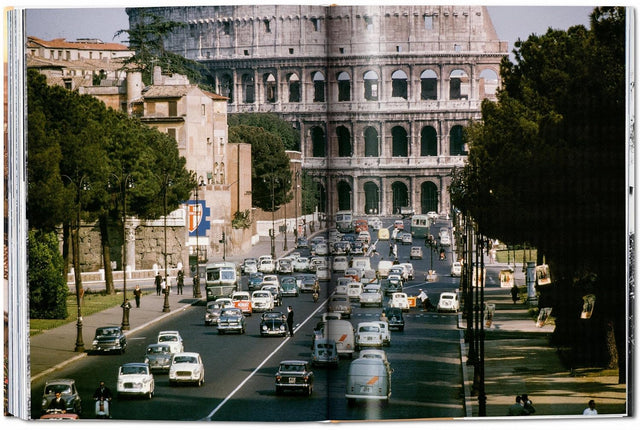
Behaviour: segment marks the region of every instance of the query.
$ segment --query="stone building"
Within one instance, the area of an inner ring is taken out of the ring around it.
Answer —
[[[216,92],[228,96],[228,112],[275,112],[294,125],[301,135],[302,168],[314,175],[323,200],[320,204],[321,211],[351,210],[358,214],[391,214],[408,205],[418,213],[450,211],[449,186],[452,168],[464,165],[466,153],[463,130],[470,120],[479,118],[482,99],[494,98],[499,82],[499,62],[508,52],[507,42],[499,41],[486,8],[479,6],[392,5],[385,6],[238,5],[137,8],[127,9],[131,28],[138,22],[143,10],[186,25],[165,38],[165,48],[204,64],[210,72]]]

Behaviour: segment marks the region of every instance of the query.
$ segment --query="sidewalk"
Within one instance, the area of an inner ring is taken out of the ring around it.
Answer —
[[[485,329],[484,355],[486,408],[486,417],[506,417],[508,407],[514,403],[516,395],[527,393],[537,411],[532,417],[581,415],[590,399],[594,399],[599,415],[611,414],[621,416],[626,413],[626,385],[618,383],[618,371],[595,368],[566,369],[554,347],[549,346],[549,338],[554,329],[553,325],[538,327],[529,313],[528,305],[521,302],[513,304],[509,290],[494,286],[486,286],[484,294],[486,303],[494,303],[496,308],[492,326]],[[478,417],[478,393],[472,393],[474,366],[466,365],[468,346],[461,341],[462,370],[465,381],[465,399],[467,416]],[[491,264],[487,266],[488,277],[495,271],[495,279],[499,270],[507,268],[506,264]],[[516,273],[516,284],[524,285],[523,273]],[[466,323],[459,315],[460,328],[466,328]]]

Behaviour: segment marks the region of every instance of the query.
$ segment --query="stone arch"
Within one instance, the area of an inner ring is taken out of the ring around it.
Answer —
[[[301,102],[301,85],[299,77],[296,73],[292,73],[287,76],[288,87],[289,93],[289,102],[296,103]]]
[[[348,72],[343,71],[337,74],[338,92],[338,101],[351,101],[351,78]]]
[[[405,206],[409,206],[409,194],[407,185],[401,181],[396,181],[391,184],[392,194],[392,214],[400,213],[400,208]]]
[[[241,78],[242,93],[243,103],[255,103],[255,86],[254,77],[253,73],[244,73]]]
[[[364,157],[379,157],[380,153],[379,141],[378,132],[376,128],[372,126],[367,126],[364,131]]]
[[[378,184],[372,181],[367,181],[363,186],[364,194],[365,198],[364,207],[364,214],[378,214],[380,211],[380,193]]]
[[[398,69],[392,73],[391,77],[392,83],[392,97],[397,97],[405,99],[409,98],[408,97],[408,78],[406,73],[402,70]]]
[[[368,70],[363,74],[364,88],[364,96],[365,100],[372,101],[378,100],[379,94],[379,78],[378,73],[372,70]]]
[[[220,77],[220,85],[219,94],[224,95],[222,96],[228,97],[228,103],[233,103],[234,93],[233,89],[234,87],[234,83],[232,75],[227,73],[223,73]]]
[[[470,82],[468,74],[464,70],[460,69],[455,69],[450,72],[449,78],[449,100],[468,100],[470,96]]]
[[[315,102],[325,102],[325,89],[326,85],[324,73],[317,71],[312,73],[312,78],[314,91],[313,100]]]
[[[351,210],[352,192],[352,188],[350,184],[345,180],[340,180],[337,185],[338,203],[338,210]]]
[[[438,212],[438,187],[432,181],[426,181],[421,184],[420,197],[421,195],[421,213],[427,214],[430,211]]]
[[[499,80],[498,73],[494,70],[490,68],[486,68],[481,71],[479,75],[479,92],[480,90],[479,98],[482,99],[495,96],[499,85]]]
[[[465,145],[464,127],[460,125],[453,125],[450,130],[450,155],[467,155]]]
[[[323,128],[319,126],[315,126],[310,129],[310,134],[312,145],[312,157],[326,157],[326,141],[325,132]]]
[[[421,131],[421,156],[438,156],[438,150],[437,133],[434,127],[430,126],[424,126]]]
[[[438,78],[437,73],[430,69],[427,69],[422,72],[420,76],[421,88],[421,100],[438,100]]]
[[[353,155],[351,138],[351,134],[348,128],[344,126],[339,126],[336,128],[336,132],[338,147],[338,157],[350,157]]]
[[[408,137],[407,132],[405,128],[401,126],[396,126],[391,129],[392,141],[392,157],[408,157]]]
[[[265,91],[264,98],[265,102],[270,103],[275,103],[277,100],[277,82],[275,76],[271,73],[266,73],[263,78],[264,90]]]

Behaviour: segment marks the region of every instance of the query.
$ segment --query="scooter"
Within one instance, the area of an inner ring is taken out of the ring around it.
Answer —
[[[111,418],[110,411],[110,399],[105,398],[101,397],[96,399],[95,408],[95,414],[96,418],[101,419],[106,419]]]
[[[312,297],[315,304],[318,301],[319,297],[319,293],[316,291],[314,291],[312,295]]]

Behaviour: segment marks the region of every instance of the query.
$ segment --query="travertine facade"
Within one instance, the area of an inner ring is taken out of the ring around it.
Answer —
[[[165,40],[165,47],[188,58],[200,61],[208,67],[217,93],[228,96],[228,112],[277,112],[301,131],[302,167],[313,173],[325,199],[319,208],[329,212],[350,209],[359,214],[368,213],[391,214],[403,206],[411,206],[417,212],[450,211],[448,188],[452,168],[463,165],[466,152],[461,129],[471,119],[478,118],[481,101],[496,95],[500,59],[508,53],[507,43],[498,40],[486,8],[478,6],[381,6],[240,5],[236,6],[169,7],[143,8],[152,13],[187,25]],[[127,9],[132,27],[143,9]]]

